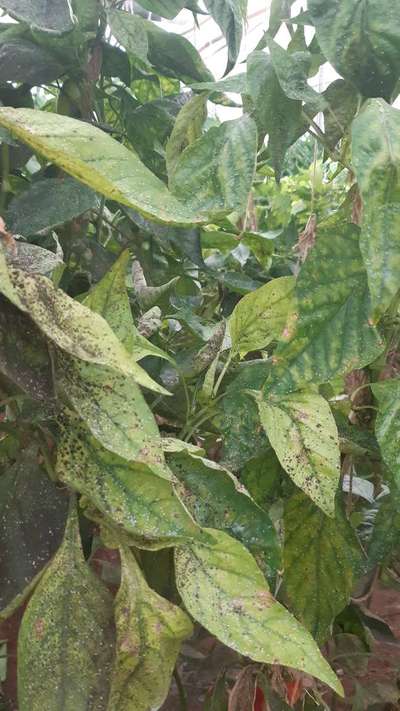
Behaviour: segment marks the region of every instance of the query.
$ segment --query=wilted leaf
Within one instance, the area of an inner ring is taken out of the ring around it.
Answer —
[[[267,586],[265,579],[251,555],[241,544],[222,532],[209,529],[215,541],[214,545],[195,544],[177,549],[175,562],[178,589],[189,612],[204,626],[225,644],[255,661],[294,667],[317,677],[342,694],[341,684],[319,651],[317,645],[309,634],[284,607],[275,601]]]
[[[360,247],[366,267],[373,308],[376,316],[380,316],[387,308],[398,290],[398,277],[400,266],[400,157],[400,111],[390,106],[381,99],[373,99],[366,103],[354,121],[352,128],[352,158],[363,202],[363,211]]]
[[[14,234],[20,234],[26,236],[33,235],[43,230],[57,226],[78,216],[95,206],[98,200],[94,192],[71,177],[65,176],[61,178],[46,178],[32,183],[29,188],[12,199],[8,207],[6,218],[7,225]]]
[[[255,124],[249,116],[226,122],[217,127],[212,127],[203,135],[186,148],[178,160],[170,183],[172,192],[185,204],[190,211],[219,216],[227,214],[235,210],[241,213],[245,210],[254,175],[257,145],[257,133]]]
[[[258,395],[256,399],[262,424],[282,466],[293,480],[327,515],[334,516],[335,496],[339,481],[340,471],[340,456],[338,435],[336,425],[328,403],[317,393],[301,391],[287,395],[264,397]]]
[[[370,304],[366,273],[363,265],[359,248],[359,227],[345,222],[339,212],[318,227],[316,243],[302,267],[296,283],[295,294],[297,298],[298,310],[297,328],[288,334],[288,339],[276,348],[268,391],[283,392],[295,390],[309,382],[318,383],[328,382],[337,376],[368,364],[377,358],[383,347],[383,342],[373,323],[369,320]]]
[[[24,452],[20,460],[0,477],[0,534],[2,543],[0,550],[0,619],[7,617],[19,606],[27,595],[60,544],[64,533],[68,502],[64,492],[59,489],[49,479],[38,463],[39,454],[36,448],[32,447]]]
[[[294,277],[281,277],[273,280],[242,298],[233,311],[229,321],[229,330],[232,341],[232,351],[242,356],[249,352],[264,349],[273,340],[281,335],[290,313],[295,310],[294,291],[295,281]]]
[[[309,630],[315,639],[321,644],[326,641],[332,623],[336,616],[348,603],[361,560],[361,550],[354,533],[338,504],[334,518],[329,518],[302,494],[298,493],[289,500],[285,507],[284,525],[285,531],[284,556],[284,581],[289,596],[291,609],[298,618]]]
[[[172,673],[181,643],[186,638],[190,636],[193,628],[189,617],[179,608],[159,595],[149,587],[132,553],[127,549],[121,549],[122,576],[121,585],[115,601],[115,610],[117,633],[116,656],[112,678],[108,711],[147,711],[151,708],[159,708],[167,695]]]
[[[18,648],[18,694],[20,711],[42,711],[46,709],[56,709],[60,711],[102,711],[106,710],[108,691],[107,686],[113,654],[111,625],[112,611],[111,597],[104,585],[91,571],[84,559],[79,534],[77,515],[74,509],[70,515],[63,542],[52,562],[43,575],[25,611],[20,630]]]
[[[147,216],[160,221],[185,224],[200,221],[199,217],[185,208],[168,190],[164,184],[140,162],[136,155],[101,130],[87,123],[65,116],[28,109],[0,108],[0,125],[5,127],[21,141],[59,166],[95,191],[135,209]]]
[[[200,531],[186,510],[175,495],[172,483],[151,471],[152,458],[147,467],[148,455],[147,451],[142,451],[142,464],[138,454],[136,463],[131,463],[101,447],[83,427],[75,427],[73,422],[67,421],[63,436],[58,449],[57,466],[57,474],[62,481],[86,496],[103,513],[111,519],[113,523],[126,531],[144,539],[169,539],[173,542],[198,536]],[[168,477],[168,470],[163,476]]]
[[[228,471],[214,462],[182,452],[168,456],[167,462],[182,486],[177,485],[180,496],[196,521],[202,526],[225,530],[240,541],[254,554],[261,553],[265,558],[266,567],[272,575],[280,566],[280,553],[277,535],[269,515],[255,503],[233,475]]]

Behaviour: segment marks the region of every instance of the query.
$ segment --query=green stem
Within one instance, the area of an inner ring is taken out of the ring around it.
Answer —
[[[214,399],[218,392],[218,390],[225,375],[227,370],[228,369],[232,359],[232,350],[230,350],[228,357],[223,367],[214,387],[213,392],[213,397]]]

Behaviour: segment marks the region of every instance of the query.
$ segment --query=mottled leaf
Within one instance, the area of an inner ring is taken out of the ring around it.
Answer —
[[[0,536],[2,541],[0,551],[0,619],[7,617],[20,605],[61,543],[64,531],[68,505],[68,501],[64,492],[57,488],[38,464],[39,454],[36,447],[26,450],[18,462],[0,476]]]
[[[324,93],[324,97],[329,105],[324,112],[324,127],[325,139],[331,149],[334,149],[339,140],[344,136],[356,113],[358,106],[358,96],[351,84],[341,79],[337,79],[329,85]]]
[[[176,165],[183,150],[195,140],[200,137],[203,125],[207,115],[207,97],[203,94],[194,96],[183,106],[178,115],[165,149],[165,155],[169,181],[171,181]]]
[[[193,628],[189,617],[179,608],[159,595],[148,586],[135,558],[129,549],[121,549],[122,575],[121,585],[115,601],[115,612],[117,632],[116,656],[112,678],[108,711],[147,711],[151,708],[160,708],[168,693],[172,673],[182,640],[191,635]]]
[[[335,421],[328,404],[318,393],[300,391],[286,395],[272,395],[268,398],[258,394],[256,398],[262,424],[282,466],[293,480],[327,515],[334,516],[335,497],[340,475],[340,455],[338,434]]]
[[[359,227],[345,222],[339,212],[330,218],[318,228],[316,242],[302,267],[296,283],[296,294],[298,306],[297,328],[291,328],[285,338],[275,351],[271,379],[267,385],[268,391],[285,392],[297,389],[308,382],[319,383],[327,382],[339,375],[364,366],[376,359],[383,347],[383,342],[373,323],[369,320],[370,304],[366,273],[363,265],[359,247]]]
[[[8,269],[0,251],[0,288],[8,299],[20,309],[28,314],[44,334],[60,348],[73,356],[85,361],[108,367],[133,378],[140,384],[160,392],[166,392],[163,388],[153,381],[126,350],[103,318],[80,303],[72,299],[63,291],[55,288],[51,280],[39,275],[32,275],[17,269]]]
[[[398,278],[400,266],[400,148],[400,111],[390,106],[383,99],[371,99],[364,106],[353,123],[352,130],[352,159],[363,202],[363,211],[360,247],[366,267],[374,314],[377,318],[390,304],[399,287]]]
[[[83,427],[74,427],[73,422],[67,421],[63,436],[59,446],[57,460],[57,474],[62,481],[86,496],[103,513],[111,519],[114,524],[139,537],[150,539],[168,538],[172,541],[189,539],[199,535],[199,529],[175,495],[172,483],[153,473],[145,463],[141,463],[138,455],[136,463],[131,463],[101,447]],[[143,453],[143,461],[147,461],[147,453]]]
[[[141,0],[140,6],[152,13],[160,16],[170,20],[174,19],[179,12],[185,7],[186,0]]]
[[[314,0],[309,0],[308,9],[312,22],[316,29],[317,40],[326,58],[343,77],[354,84],[365,97],[383,97],[389,100],[400,74],[400,18],[396,4],[388,0]]]
[[[6,220],[9,230],[15,234],[20,234],[26,236],[33,235],[39,232],[62,224],[80,215],[95,206],[98,201],[94,192],[71,177],[66,176],[61,178],[46,178],[32,183],[28,189],[14,197],[9,204],[6,216]]]
[[[104,585],[91,571],[84,559],[80,539],[76,511],[72,511],[67,526],[63,543],[39,582],[24,614],[19,634],[18,649],[18,695],[20,711],[41,711],[45,709],[56,709],[60,711],[102,711],[106,709],[108,692],[107,685],[112,659],[112,602],[111,597]]]
[[[317,645],[309,634],[284,607],[275,601],[267,586],[265,579],[251,555],[241,544],[222,532],[209,529],[215,540],[214,545],[197,544],[178,548],[176,552],[176,568],[177,586],[187,609],[197,620],[226,645],[258,662],[284,665],[299,669],[315,676],[342,694],[341,684],[319,651]]]
[[[375,422],[375,433],[384,461],[395,478],[396,484],[400,486],[400,452],[399,448],[400,428],[400,379],[392,379],[373,384],[371,387],[374,395],[378,402],[379,407]]]
[[[284,49],[272,39],[267,43],[270,53],[273,66],[282,89],[287,97],[292,100],[304,102],[312,106],[314,111],[322,111],[327,107],[327,103],[323,95],[319,94],[309,85],[307,81],[312,58],[310,52],[306,51],[296,51],[290,52]]]
[[[205,0],[205,4],[206,8],[221,30],[226,40],[228,52],[228,59],[226,68],[224,74],[229,73],[236,63],[240,50],[242,37],[243,25],[247,16],[247,0]]]
[[[185,224],[199,221],[199,217],[186,208],[171,194],[163,183],[143,165],[136,155],[104,132],[88,123],[65,116],[29,109],[0,108],[0,125],[8,129],[14,136],[82,182],[103,195],[135,209],[147,216],[159,221]]]
[[[41,274],[45,276],[51,276],[53,271],[57,268],[63,266],[63,261],[59,255],[49,250],[36,245],[20,241],[16,241],[15,246],[15,252],[9,252],[6,256],[8,264],[14,267],[33,273]]]
[[[35,27],[56,33],[61,33],[69,31],[74,27],[70,3],[66,0],[54,0],[50,3],[46,0],[29,0],[29,3],[24,0],[1,0],[1,7],[19,20]]]
[[[251,351],[260,350],[267,347],[270,342],[281,335],[290,313],[295,310],[294,291],[295,281],[294,277],[282,277],[272,280],[258,289],[243,297],[235,307],[229,320],[229,331],[231,336],[233,353],[238,353],[242,356]]]
[[[0,82],[10,81],[17,82],[23,82],[31,86],[42,84],[50,83],[64,73],[65,69],[50,52],[34,43],[23,38],[17,38],[4,41],[0,43]]]
[[[239,540],[254,554],[261,553],[265,558],[266,566],[270,573],[275,573],[280,564],[280,553],[277,535],[269,515],[252,500],[245,489],[230,472],[214,462],[182,452],[168,456],[167,461],[172,471],[180,482],[178,489],[180,496],[196,521],[202,526],[224,530]]]
[[[368,548],[368,561],[371,568],[382,563],[386,559],[390,558],[390,555],[398,549],[400,545],[400,497],[397,488],[389,493],[380,503],[379,509],[375,519],[374,526]]]
[[[249,116],[225,122],[217,127],[212,127],[203,135],[186,148],[176,164],[171,183],[171,189],[178,199],[184,203],[190,211],[217,216],[225,215],[234,210],[241,212],[245,210],[254,175],[257,145],[257,133],[255,124]]]
[[[348,604],[357,572],[361,562],[361,550],[354,533],[338,504],[334,518],[329,518],[308,499],[303,494],[299,493],[289,499],[285,507],[284,524],[285,535],[284,550],[284,582],[290,601],[290,606],[295,615],[309,630],[314,638],[321,644],[326,641],[332,624],[337,614]]]

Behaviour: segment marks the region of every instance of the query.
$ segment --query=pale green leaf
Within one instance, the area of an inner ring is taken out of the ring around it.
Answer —
[[[8,108],[0,108],[0,125],[8,129],[14,136],[82,182],[103,195],[135,209],[146,216],[158,221],[185,224],[200,221],[200,218],[184,206],[169,192],[164,183],[146,168],[135,154],[104,132],[88,123],[65,116],[29,109],[16,109]]]
[[[336,424],[328,404],[318,393],[300,391],[285,395],[271,395],[268,399],[258,394],[256,398],[261,420],[271,445],[275,451],[282,466],[293,480],[327,515],[334,516],[335,497],[340,475],[340,461],[339,440]]]
[[[272,280],[258,289],[244,296],[235,307],[229,320],[229,329],[232,341],[232,353],[238,353],[242,356],[251,351],[260,350],[267,347],[271,341],[279,337],[282,333],[290,313],[295,310],[294,291],[295,281],[294,277],[281,277]]]
[[[112,598],[103,584],[91,571],[84,559],[80,541],[77,514],[73,510],[68,522],[63,543],[39,582],[23,616],[18,643],[18,698],[20,711],[42,711],[47,708],[62,711],[102,711],[106,710],[108,690],[107,686],[112,660]]]
[[[352,128],[352,159],[363,202],[363,214],[360,246],[366,267],[374,315],[379,316],[389,305],[399,288],[400,250],[400,111],[390,106],[383,99],[371,99],[365,105],[354,121]]]
[[[108,20],[112,33],[115,38],[127,51],[131,55],[142,62],[147,63],[148,57],[148,52],[149,48],[147,34],[142,23],[143,19],[138,15],[116,10],[109,10],[108,15]]]
[[[250,553],[239,543],[223,532],[208,529],[216,541],[212,546],[197,544],[178,548],[176,552],[176,570],[177,586],[186,607],[193,617],[228,646],[258,662],[272,664],[280,664],[298,669],[317,677],[342,695],[341,684],[321,654],[316,644],[310,635],[285,608],[275,601],[267,586],[265,579]]]
[[[337,506],[334,519],[329,518],[302,494],[298,493],[290,498],[285,507],[284,524],[285,535],[284,550],[284,581],[290,602],[290,608],[296,616],[309,630],[314,638],[322,644],[329,635],[330,628],[336,616],[348,604],[357,573],[361,563],[361,550],[354,533],[341,508]]]
[[[121,549],[122,578],[120,588],[115,599],[115,615],[117,632],[116,655],[111,683],[111,687],[108,711],[147,711],[154,708],[160,708],[168,693],[172,673],[182,641],[191,635],[193,627],[189,618],[181,609],[159,595],[148,586],[135,558],[129,549]]]
[[[170,20],[174,19],[176,16],[187,4],[186,0],[141,0],[140,6],[152,13]]]
[[[241,213],[245,210],[255,171],[257,144],[257,132],[255,124],[248,115],[241,118],[225,122],[219,126],[210,128],[207,133],[189,145],[181,155],[175,167],[171,182],[171,189],[178,199],[184,203],[190,211],[217,216],[223,216],[235,210]]]
[[[170,183],[180,155],[184,149],[200,136],[204,122],[207,116],[207,97],[203,94],[193,96],[183,107],[178,114],[171,133],[165,148],[165,155],[168,175]]]
[[[297,313],[298,319],[275,351],[268,389],[277,392],[286,392],[297,389],[310,382],[323,383],[356,368],[361,368],[375,360],[383,348],[383,341],[375,326],[370,320],[370,299],[365,271],[359,247],[359,227],[349,223],[338,213],[318,226],[316,243],[302,267],[296,283]]]
[[[356,86],[365,97],[383,97],[389,100],[400,73],[400,17],[397,5],[392,0],[316,0],[308,0],[308,9],[312,22],[316,29],[316,37],[323,53],[339,74]]]
[[[323,95],[319,94],[308,84],[307,80],[312,58],[311,53],[307,51],[298,51],[290,52],[284,49],[272,39],[268,41],[268,46],[270,53],[273,66],[282,89],[289,99],[306,103],[312,106],[314,111],[323,111],[327,106],[327,102]]]
[[[153,381],[126,350],[104,319],[80,303],[74,300],[61,290],[55,288],[52,282],[44,276],[34,275],[15,269],[8,269],[0,253],[0,288],[4,295],[18,308],[27,313],[45,335],[61,349],[73,356],[85,361],[108,367],[127,376],[132,376],[137,383],[160,392],[167,393],[164,389]]]
[[[73,421],[67,420],[64,427],[64,433],[58,449],[57,462],[57,474],[62,481],[87,497],[93,505],[112,520],[113,524],[136,536],[151,540],[163,538],[173,541],[196,537],[200,532],[198,527],[175,495],[172,483],[158,475],[154,474],[146,464],[147,452],[142,452],[143,464],[138,454],[136,463],[131,463],[101,447],[87,431],[84,427],[75,426]],[[167,469],[164,476],[168,476]]]

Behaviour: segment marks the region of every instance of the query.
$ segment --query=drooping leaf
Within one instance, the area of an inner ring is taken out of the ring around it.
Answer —
[[[312,57],[309,51],[298,51],[290,52],[284,49],[272,39],[267,43],[270,53],[273,66],[282,89],[287,97],[292,100],[304,102],[312,106],[314,111],[322,111],[327,107],[327,103],[324,97],[313,89],[307,82]]]
[[[301,391],[285,395],[272,395],[268,398],[259,394],[256,398],[262,424],[282,466],[297,485],[329,516],[334,516],[335,496],[339,481],[340,471],[340,456],[338,435],[336,425],[328,403],[319,394],[312,392]]]
[[[352,85],[341,79],[337,79],[328,86],[324,93],[324,97],[329,105],[324,112],[324,129],[325,139],[331,149],[334,149],[339,140],[344,136],[356,113],[358,106],[358,97]]]
[[[352,0],[309,0],[308,11],[315,27],[318,42],[325,56],[341,76],[354,84],[365,97],[382,97],[389,100],[400,74],[400,18],[395,4],[390,0],[360,0],[356,3]]]
[[[60,178],[48,178],[32,183],[28,189],[13,198],[7,210],[6,221],[9,230],[15,234],[20,234],[26,236],[33,235],[39,232],[62,224],[78,216],[96,206],[97,199],[95,193],[74,179],[67,176]]]
[[[279,180],[283,162],[287,150],[304,132],[307,127],[302,115],[302,101],[289,99],[282,89],[275,72],[270,56],[263,52],[258,50],[251,53],[247,60],[247,83],[248,91],[254,106],[254,116],[261,139],[268,133],[268,147],[271,154],[272,163]]]
[[[1,0],[1,7],[21,21],[38,28],[56,33],[63,33],[73,29],[73,21],[70,3],[66,0],[53,0],[50,4],[45,0],[30,0],[27,2],[24,0]]]
[[[309,382],[318,383],[328,382],[334,377],[371,363],[383,349],[383,342],[373,323],[369,320],[370,304],[366,273],[362,261],[359,246],[359,227],[345,222],[339,213],[330,218],[318,228],[316,242],[302,267],[296,283],[296,293],[298,308],[297,327],[290,330],[285,343],[284,339],[274,353],[274,364],[271,371],[271,379],[267,386],[272,392],[290,392]]]
[[[390,471],[395,478],[396,485],[400,485],[400,453],[398,444],[400,433],[400,379],[391,379],[377,383],[374,383],[371,387],[374,395],[378,402],[379,407],[375,423],[375,433],[384,460]]]
[[[389,305],[398,290],[398,276],[400,265],[400,144],[399,136],[400,126],[400,111],[390,106],[383,99],[371,99],[365,105],[353,123],[352,130],[352,158],[363,202],[363,214],[360,246],[367,271],[374,315],[379,316]]]
[[[336,616],[348,603],[357,571],[361,562],[361,551],[354,533],[341,508],[337,506],[334,518],[329,518],[308,499],[302,493],[298,493],[286,502],[284,520],[285,537],[284,550],[284,582],[289,596],[291,609],[299,620],[308,628],[314,638],[321,644],[326,641],[332,623]]]
[[[107,686],[113,654],[111,625],[112,611],[111,597],[104,585],[91,571],[84,559],[80,539],[76,511],[71,511],[63,542],[54,558],[42,577],[25,611],[20,630],[18,648],[18,687],[19,709],[23,711],[37,711],[50,708],[62,711],[106,711],[108,691]]]
[[[183,150],[195,140],[200,137],[203,124],[207,115],[206,105],[207,99],[203,93],[192,97],[181,109],[177,117],[172,131],[166,146],[165,152],[166,162],[169,179],[171,182],[176,165]]]
[[[258,507],[238,481],[229,471],[211,461],[183,452],[167,456],[168,464],[180,483],[178,487],[180,497],[190,511],[193,517],[201,526],[225,530],[240,541],[254,554],[261,553],[264,557],[267,569],[274,574],[280,565],[280,552],[276,532],[269,516],[265,511]]]
[[[191,635],[193,628],[189,617],[180,609],[158,594],[148,586],[135,558],[129,549],[121,549],[122,576],[121,585],[115,601],[115,610],[117,632],[116,655],[111,683],[110,699],[108,709],[122,711],[147,711],[151,708],[159,708],[166,698],[179,649],[182,641]]]
[[[136,463],[132,463],[102,448],[84,428],[75,426],[73,422],[67,421],[63,436],[58,450],[57,463],[57,474],[62,481],[86,496],[98,509],[112,520],[113,524],[140,538],[152,540],[161,538],[170,539],[171,544],[183,539],[189,539],[199,535],[199,529],[175,495],[172,483],[158,474],[154,474],[146,462],[153,463],[146,450],[142,452],[142,463],[138,455]],[[164,476],[168,476],[167,469]]]
[[[0,43],[0,82],[10,81],[17,82],[23,82],[31,86],[49,83],[65,72],[64,68],[50,52],[34,43],[24,38],[14,38]]]
[[[247,13],[247,0],[205,0],[205,5],[208,11],[220,28],[226,39],[228,54],[228,59],[226,68],[224,74],[229,73],[236,63],[240,50],[242,36],[243,24],[246,19]]]
[[[293,667],[315,676],[342,694],[341,684],[320,653],[316,644],[309,634],[284,607],[275,601],[267,586],[265,579],[251,555],[241,544],[222,532],[209,529],[215,541],[214,545],[195,545],[177,548],[175,557],[177,586],[186,607],[197,620],[228,646],[259,662],[277,664]]]
[[[281,335],[290,313],[295,310],[294,293],[295,277],[281,277],[273,280],[242,298],[233,311],[229,321],[229,329],[232,341],[232,353],[238,353],[242,356],[249,352],[263,349],[273,340]]]
[[[62,168],[68,173],[93,189],[109,198],[135,209],[147,216],[159,221],[186,224],[199,221],[199,217],[192,213],[173,196],[162,182],[141,163],[137,156],[104,132],[88,123],[65,116],[29,109],[0,108],[0,125],[6,128],[21,141]]]
[[[61,543],[64,531],[68,505],[68,501],[64,493],[51,482],[38,463],[39,452],[33,447],[25,451],[18,462],[0,476],[0,532],[2,544],[0,550],[0,619],[8,617],[22,602],[28,594]]]
[[[54,386],[51,375],[51,362],[46,340],[40,331],[31,320],[8,301],[1,295],[0,300],[0,371],[33,399],[40,401],[51,400],[54,396]]]
[[[127,376],[132,376],[137,383],[160,392],[166,392],[163,388],[153,381],[126,350],[103,318],[78,302],[72,299],[60,289],[56,289],[50,280],[40,275],[31,275],[17,269],[8,269],[3,256],[0,251],[0,289],[13,304],[30,316],[44,334],[61,349],[73,356],[85,361],[108,367]]]
[[[186,0],[141,0],[140,6],[152,13],[160,16],[170,20],[174,19],[179,12],[184,8],[186,4]]]
[[[176,164],[171,183],[171,189],[178,199],[184,203],[190,211],[218,216],[225,215],[235,210],[241,213],[246,207],[248,196],[254,176],[257,146],[257,132],[255,124],[249,116],[226,122],[217,127],[212,127],[203,135],[186,148]]]

